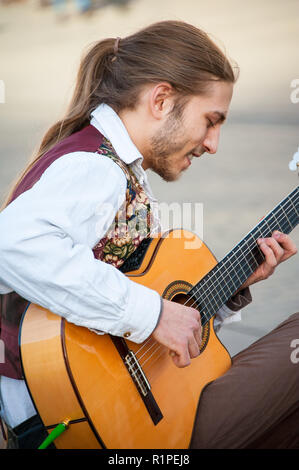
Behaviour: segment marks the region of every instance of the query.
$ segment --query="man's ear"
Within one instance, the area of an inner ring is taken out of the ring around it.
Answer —
[[[150,93],[149,100],[149,104],[151,113],[154,118],[159,120],[164,119],[167,114],[172,110],[174,103],[174,97],[175,95],[173,87],[167,82],[162,82],[155,85],[152,89]]]

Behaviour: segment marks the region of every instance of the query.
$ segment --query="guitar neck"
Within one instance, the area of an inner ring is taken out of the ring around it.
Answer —
[[[299,185],[264,218],[196,285],[189,291],[189,295],[194,298],[201,312],[203,325],[209,321],[218,311],[235,293],[264,260],[264,256],[257,243],[257,239],[271,236],[274,230],[278,230],[284,233],[289,234],[299,222]]]

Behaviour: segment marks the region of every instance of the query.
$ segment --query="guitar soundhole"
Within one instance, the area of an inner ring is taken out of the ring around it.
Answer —
[[[163,298],[182,304],[195,308],[196,307],[200,314],[200,310],[194,299],[188,296],[187,294],[193,286],[189,283],[185,281],[175,281],[169,285],[164,291],[162,295]],[[200,348],[200,352],[204,352],[203,351],[207,345],[209,339],[210,329],[210,322],[206,322],[202,327],[202,342]]]

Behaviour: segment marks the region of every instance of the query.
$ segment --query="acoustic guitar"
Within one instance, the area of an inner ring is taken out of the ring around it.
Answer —
[[[58,423],[68,420],[69,428],[54,441],[57,448],[130,449],[189,448],[199,398],[204,387],[227,371],[231,365],[230,355],[216,335],[213,325],[213,318],[220,308],[238,289],[263,261],[264,257],[256,242],[259,237],[269,237],[276,229],[288,234],[299,223],[299,185],[264,218],[218,263],[208,247],[195,235],[182,229],[173,230],[162,236],[144,241],[123,266],[123,270],[130,279],[156,290],[163,298],[195,306],[200,312],[202,323],[202,341],[200,355],[186,368],[176,368],[167,349],[150,337],[141,344],[136,344],[125,338],[97,334],[87,328],[77,326],[35,304],[30,304],[23,316],[20,332],[20,344],[23,372],[34,404],[49,433]],[[197,245],[197,249],[187,249],[191,245]]]

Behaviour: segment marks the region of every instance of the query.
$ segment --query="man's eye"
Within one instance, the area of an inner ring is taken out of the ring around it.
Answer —
[[[211,127],[215,127],[214,123],[209,119],[208,120],[208,127],[210,128]]]

